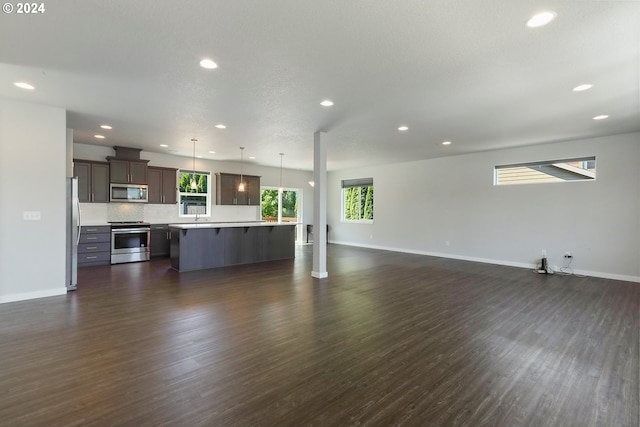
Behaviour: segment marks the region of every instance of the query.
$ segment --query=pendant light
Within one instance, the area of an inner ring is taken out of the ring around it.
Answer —
[[[195,161],[196,157],[195,152],[195,145],[197,141],[197,139],[193,138],[191,140],[193,143],[193,165],[192,174],[191,185],[191,189],[195,191],[197,188],[197,184],[195,176],[196,172],[195,171]]]
[[[284,189],[283,190],[282,179],[282,173],[283,157],[284,153],[279,153],[280,157],[280,179],[279,188],[279,192],[282,193]]]
[[[245,147],[240,147],[241,153],[241,173],[240,182],[238,187],[238,191],[240,192],[244,192],[245,190],[245,184],[243,180],[243,152]]]

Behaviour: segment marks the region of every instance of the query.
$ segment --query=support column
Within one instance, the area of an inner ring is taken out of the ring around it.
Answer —
[[[326,189],[327,185],[326,160],[327,156],[326,147],[326,142],[321,139],[321,131],[314,133],[314,205],[313,228],[313,268],[311,273],[312,277],[319,278],[325,278],[329,276],[326,268],[327,220],[326,221],[327,205]]]

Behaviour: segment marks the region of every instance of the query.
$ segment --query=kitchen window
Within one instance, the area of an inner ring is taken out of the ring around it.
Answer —
[[[187,171],[179,170],[179,217],[189,217],[210,216],[210,211],[211,207],[210,200],[211,199],[210,184],[211,175],[209,172],[193,171]],[[195,187],[191,184],[195,180]]]
[[[343,221],[354,222],[361,222],[368,223],[373,222],[374,216],[374,197],[373,178],[359,178],[361,179],[342,180],[342,217]]]

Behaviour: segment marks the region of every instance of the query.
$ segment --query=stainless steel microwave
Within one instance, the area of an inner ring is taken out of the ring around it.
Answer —
[[[112,183],[110,186],[110,202],[148,202],[148,186],[140,184],[118,184]]]

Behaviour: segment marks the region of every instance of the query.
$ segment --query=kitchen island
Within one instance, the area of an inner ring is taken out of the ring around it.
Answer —
[[[169,224],[171,240],[170,245],[170,256],[172,268],[181,272],[207,269],[227,266],[293,258],[295,254],[295,223],[248,222],[228,223],[219,223],[201,222],[203,223]]]

